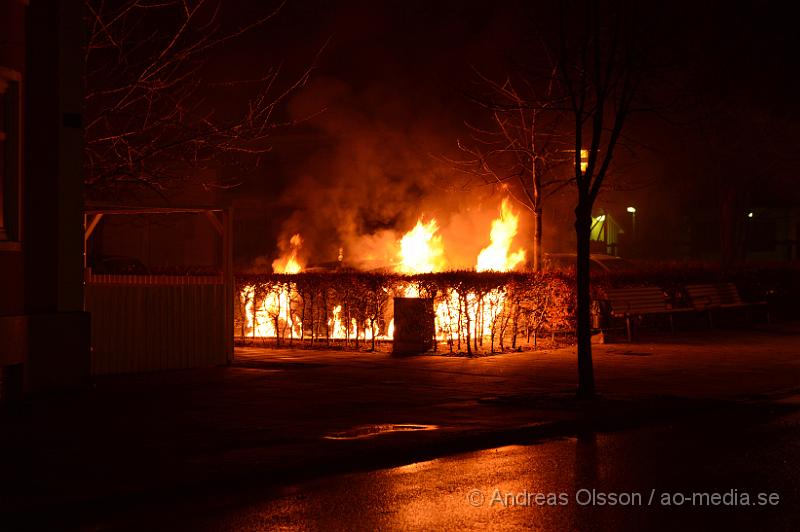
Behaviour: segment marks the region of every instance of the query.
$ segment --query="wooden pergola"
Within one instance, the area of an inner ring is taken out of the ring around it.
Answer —
[[[90,238],[100,222],[107,216],[143,215],[198,214],[204,216],[221,239],[221,262],[224,305],[224,343],[225,359],[229,364],[233,359],[233,324],[234,302],[233,253],[233,234],[232,209],[228,207],[206,206],[156,207],[105,205],[88,203],[84,210],[84,260],[85,280],[87,284],[98,282],[101,277],[112,279],[102,279],[103,284],[126,285],[135,284],[141,286],[171,284],[183,284],[177,276],[145,276],[149,279],[136,279],[132,276],[97,276],[90,273],[87,262],[87,249]],[[183,276],[186,281],[192,276]],[[170,283],[171,278],[176,283]]]

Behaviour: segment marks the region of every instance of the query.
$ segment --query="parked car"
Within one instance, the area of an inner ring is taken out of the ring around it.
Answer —
[[[364,260],[356,262],[342,261],[344,262],[333,261],[309,264],[303,271],[313,273],[342,272],[366,272],[387,273],[395,271],[395,265],[384,261],[370,260]]]
[[[638,270],[632,262],[622,258],[609,255],[599,254],[590,254],[590,272],[595,273],[612,273]],[[552,254],[545,254],[544,261],[544,269],[556,271],[574,269],[576,264],[577,256],[575,253],[554,253]]]
[[[149,273],[147,267],[134,257],[111,255],[96,255],[90,257],[89,264],[94,274],[115,274],[138,275],[144,275]]]

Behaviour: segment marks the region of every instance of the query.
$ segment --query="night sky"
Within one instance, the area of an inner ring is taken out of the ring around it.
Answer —
[[[473,69],[498,78],[535,60],[542,54],[535,33],[547,25],[552,5],[534,2],[335,2],[296,0],[288,2],[274,20],[215,53],[210,71],[225,78],[253,74],[280,63],[285,84],[310,64],[322,49],[307,86],[293,94],[281,111],[281,120],[302,120],[299,125],[276,132],[273,153],[242,187],[228,193],[234,198],[264,196],[274,206],[264,231],[274,238],[297,231],[327,234],[326,243],[310,242],[320,260],[329,259],[337,246],[329,238],[332,219],[342,240],[388,228],[407,229],[421,213],[445,218],[482,208],[496,209],[499,193],[491,187],[471,185],[445,159],[459,157],[456,141],[469,136],[464,122],[481,124],[482,114],[469,97],[483,90]],[[643,226],[678,227],[686,210],[715,209],[721,189],[735,181],[749,206],[791,202],[797,198],[792,182],[798,117],[796,60],[797,38],[791,15],[775,4],[683,3],[647,7],[639,16],[652,64],[643,92],[643,110],[632,116],[627,126],[625,146],[614,156],[619,182],[635,182],[624,191],[602,194],[597,205],[613,210],[632,202],[640,206]],[[233,24],[265,11],[262,2],[246,2],[224,14]],[[558,223],[569,228],[569,209],[563,208]],[[559,201],[567,208],[572,194],[568,190]],[[220,106],[223,110],[231,94],[223,94]]]

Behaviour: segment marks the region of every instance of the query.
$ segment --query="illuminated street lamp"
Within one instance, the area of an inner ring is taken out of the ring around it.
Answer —
[[[636,208],[632,206],[628,206],[626,210],[631,215],[632,241],[634,244],[636,241]]]

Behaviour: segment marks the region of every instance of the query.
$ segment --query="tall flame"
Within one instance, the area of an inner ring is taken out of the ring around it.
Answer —
[[[525,260],[525,250],[521,249],[509,255],[510,248],[518,230],[518,217],[511,209],[508,198],[502,200],[500,216],[492,222],[490,237],[491,243],[480,252],[477,260],[476,271],[483,271],[491,270],[498,271],[507,271],[512,270]]]
[[[431,219],[427,224],[423,224],[421,217],[415,227],[403,236],[400,243],[400,256],[402,260],[400,270],[404,273],[428,273],[442,270],[445,266],[444,251],[442,238],[438,233],[439,228],[435,219]]]
[[[287,254],[273,261],[272,266],[274,272],[277,273],[295,274],[302,272],[302,266],[299,261],[298,256],[299,251],[302,246],[303,241],[300,234],[294,234],[289,241],[289,250]]]
[[[440,341],[456,342],[460,347],[462,340],[494,337],[506,300],[505,289],[497,289],[480,295],[470,292],[464,294],[450,288],[437,300],[435,308],[436,337]],[[303,324],[304,313],[297,315],[297,286],[291,282],[274,287],[269,293],[257,295],[255,286],[243,287],[240,296],[246,320],[242,333],[255,337],[280,338],[306,338],[314,334],[314,323],[309,324],[307,331]],[[443,241],[436,219],[424,223],[421,217],[414,227],[402,237],[399,243],[401,263],[397,267],[397,272],[409,274],[443,271],[446,267]],[[509,199],[504,199],[500,206],[499,217],[491,223],[490,244],[481,251],[477,259],[476,271],[509,271],[525,261],[525,249],[509,252],[519,228],[519,216],[512,210]],[[329,312],[324,334],[331,339],[357,340],[393,339],[394,320],[390,322],[385,330],[375,322],[359,322],[341,305],[335,305]],[[271,264],[275,273],[299,273],[304,269],[299,256],[303,241],[299,234],[295,234],[281,249],[282,255]],[[411,283],[395,287],[395,294],[404,297],[420,297],[419,288]]]

